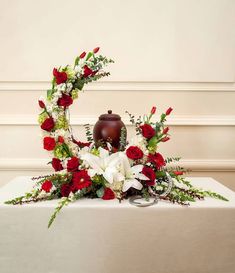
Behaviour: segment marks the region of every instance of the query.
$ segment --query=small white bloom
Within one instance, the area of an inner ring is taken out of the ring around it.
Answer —
[[[64,83],[57,85],[57,90],[60,91],[65,91],[66,89],[66,84]],[[57,92],[56,91],[56,93],[57,93]]]
[[[79,77],[83,72],[83,68],[82,70],[81,66],[75,66],[74,70],[76,74],[78,74]]]
[[[147,154],[148,156],[147,142],[145,138],[141,135],[138,135],[134,137],[129,141],[129,144],[126,149],[127,149],[131,146],[136,146],[140,148],[146,156]]]

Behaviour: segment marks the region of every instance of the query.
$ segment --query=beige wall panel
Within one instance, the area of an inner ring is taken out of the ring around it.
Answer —
[[[97,116],[109,109],[113,109],[114,112],[124,115],[126,110],[127,110],[135,114],[144,114],[154,105],[156,105],[158,109],[158,113],[165,110],[168,106],[172,106],[174,110],[172,117],[180,115],[190,115],[197,116],[206,115],[227,116],[231,115],[235,116],[235,109],[234,105],[235,101],[235,92],[221,92],[173,91],[148,91],[144,90],[140,91],[114,91],[110,90],[110,92],[106,91],[89,91],[81,92],[79,99],[75,101],[73,106],[71,108],[71,115],[93,115]],[[35,120],[39,112],[37,101],[40,96],[46,96],[46,91],[0,91],[0,120],[2,115],[35,115]]]
[[[216,0],[199,1],[193,0],[179,0],[175,1],[165,0],[127,0],[123,1],[97,0],[86,1],[76,0],[65,1],[61,0],[42,0],[38,1],[26,0],[1,0],[0,33],[1,39],[0,64],[1,70],[0,81],[49,80],[49,76],[53,66],[71,63],[75,55],[80,53],[84,49],[100,45],[103,52],[116,60],[116,64],[112,66],[113,80],[156,81],[169,81],[230,82],[234,81],[234,14],[235,2],[231,0],[220,1]]]

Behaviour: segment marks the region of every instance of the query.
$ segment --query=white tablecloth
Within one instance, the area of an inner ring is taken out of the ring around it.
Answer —
[[[213,273],[235,273],[235,193],[214,180],[210,178],[190,178],[194,185],[213,190],[227,197],[231,201],[225,202],[208,198],[204,201],[193,202],[190,207],[183,207],[167,203],[161,202],[155,206],[146,208],[139,208],[132,206],[126,201],[120,204],[116,200],[106,201],[97,199],[93,200],[81,200],[74,203],[65,208],[56,219],[51,229],[47,229],[48,220],[57,203],[53,201],[17,206],[3,205],[4,201],[30,190],[32,183],[29,177],[18,177],[0,189],[0,273],[122,273]]]

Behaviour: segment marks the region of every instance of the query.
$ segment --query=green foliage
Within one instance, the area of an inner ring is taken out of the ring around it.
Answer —
[[[148,193],[148,189],[143,187],[141,191],[141,193],[143,197],[146,201],[149,201],[150,197],[151,197],[149,191]]]
[[[167,164],[175,162],[179,162],[181,159],[181,157],[167,157],[165,160],[165,161]]]
[[[97,185],[101,185],[105,186],[105,185],[107,182],[103,176],[101,175],[95,175],[92,179],[93,183]]]
[[[48,115],[46,111],[43,111],[43,112],[39,114],[38,119],[38,123],[41,125],[46,119],[47,117],[48,119]]]
[[[123,126],[121,129],[120,141],[120,145],[119,149],[120,151],[124,151],[127,144],[126,142],[127,132],[126,128]]]
[[[155,153],[157,149],[157,142],[158,144],[157,137],[156,136],[152,137],[148,142],[148,146],[147,147],[150,153]]]
[[[48,228],[50,228],[52,224],[61,210],[62,210],[62,208],[66,206],[70,203],[81,198],[85,195],[86,191],[86,189],[82,189],[74,194],[73,197],[64,197],[59,201],[58,205],[55,209],[53,214],[51,216],[48,224]]]
[[[93,142],[93,134],[91,130],[91,128],[89,124],[86,124],[84,125],[87,139],[88,142]]]
[[[166,120],[166,114],[164,113],[162,113],[160,119],[160,123],[164,123]]]
[[[206,197],[210,197],[216,199],[218,199],[224,201],[229,201],[228,199],[221,195],[217,193],[210,191],[202,191],[203,195]]]
[[[31,193],[27,193],[23,196],[21,196],[10,200],[3,202],[6,204],[10,204],[14,205],[21,204],[24,202],[22,201],[26,199],[29,200],[32,196],[32,194]]]
[[[124,112],[127,113],[129,117],[129,119],[131,123],[131,124],[135,126],[136,134],[136,135],[140,135],[141,133],[140,124],[141,126],[142,121],[140,115],[137,120],[136,122],[135,120],[135,116],[130,113],[127,111]]]
[[[54,156],[57,158],[62,159],[66,158],[71,157],[73,156],[67,144],[65,143],[61,144],[57,144],[53,152],[54,152]]]
[[[56,208],[54,212],[51,216],[48,224],[48,228],[52,227],[51,226],[58,214],[64,206],[66,206],[71,202],[69,198],[67,197],[63,197]]]
[[[67,130],[69,128],[69,124],[68,120],[67,120],[65,115],[60,115],[57,120],[56,122],[55,129],[62,129]]]
[[[89,52],[86,57],[86,62],[88,60],[94,55],[93,52]]]
[[[100,198],[102,198],[104,194],[104,187],[102,187],[96,191],[97,196]]]
[[[50,100],[52,99],[52,94],[53,96],[54,89],[51,89],[47,90],[47,99]]]
[[[162,127],[163,127],[163,123],[157,122],[156,122],[155,126],[155,130],[157,134],[160,132]]]
[[[85,82],[85,80],[84,79],[80,79],[80,78],[76,80],[74,84],[74,88],[80,90],[82,90],[84,86]]]
[[[77,66],[80,60],[80,59],[79,55],[78,57],[76,57],[74,64],[74,66]]]

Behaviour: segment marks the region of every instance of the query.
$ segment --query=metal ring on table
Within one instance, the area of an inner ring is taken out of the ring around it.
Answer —
[[[154,205],[158,203],[158,199],[160,198],[155,197],[153,201],[151,202],[146,201],[142,196],[138,195],[137,196],[133,196],[129,198],[129,203],[138,207],[146,207]],[[144,200],[144,203],[138,202],[135,200]]]
[[[146,200],[145,199],[145,203],[137,202],[135,201],[138,200],[144,199],[143,197],[139,195],[135,196],[129,198],[129,203],[138,207],[146,207],[151,206],[157,204],[160,197],[166,197],[171,191],[174,184],[172,177],[170,176],[168,172],[166,172],[166,176],[168,181],[168,186],[165,191],[161,194],[160,195],[155,193],[149,185],[148,190],[151,196],[155,198],[152,202],[146,202]]]

